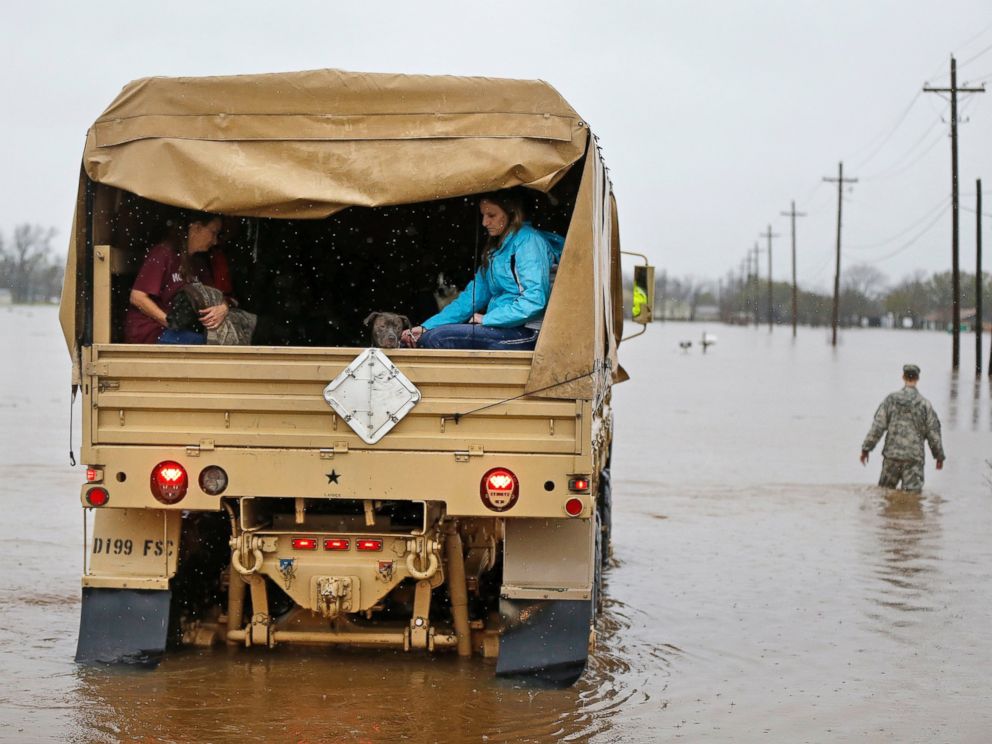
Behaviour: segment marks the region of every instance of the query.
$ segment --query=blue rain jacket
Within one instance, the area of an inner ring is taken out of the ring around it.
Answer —
[[[551,283],[551,268],[559,263],[564,241],[560,235],[534,229],[529,222],[525,222],[515,233],[508,237],[492,256],[488,269],[480,268],[473,279],[452,303],[420,325],[427,330],[446,324],[467,322],[474,313],[485,311],[482,325],[494,327],[517,327],[542,320],[549,299]]]

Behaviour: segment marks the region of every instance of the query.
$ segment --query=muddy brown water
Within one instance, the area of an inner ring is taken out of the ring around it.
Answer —
[[[989,579],[992,558],[992,390],[987,377],[974,382],[971,336],[962,345],[967,372],[949,373],[950,337],[936,332],[848,331],[834,352],[823,330],[803,329],[795,342],[788,332],[709,326],[719,342],[704,355],[697,344],[683,354],[679,340],[699,341],[703,325],[659,324],[622,350],[632,381],[615,388],[615,556],[606,578],[606,611],[598,625],[598,645],[584,677],[570,690],[539,690],[492,678],[492,663],[394,653],[291,648],[190,650],[170,657],[155,670],[80,668],[72,662],[78,626],[82,520],[77,498],[82,469],[68,467],[68,364],[54,308],[0,308],[0,505],[4,510],[0,536],[0,739],[6,741],[539,742],[772,741],[983,742],[992,740],[992,594]],[[921,387],[942,416],[948,461],[941,473],[928,464],[923,496],[892,495],[873,486],[880,463],[876,454],[866,469],[857,462],[859,447],[879,400],[899,385],[900,366],[910,360],[923,367]]]

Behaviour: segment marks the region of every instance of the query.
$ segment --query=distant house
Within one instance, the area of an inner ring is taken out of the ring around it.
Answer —
[[[948,328],[950,323],[950,310],[936,310],[925,315],[922,320],[922,327],[927,330],[944,330]]]
[[[13,304],[13,300],[11,290],[4,288],[0,288],[0,306],[4,306]]]
[[[923,327],[929,330],[941,330],[952,331],[952,311],[949,307],[932,312],[925,316],[923,320]],[[976,308],[961,308],[960,313],[960,324],[961,330],[969,331],[974,329],[976,321]]]
[[[977,308],[961,308],[961,321],[962,331],[965,327],[970,331],[974,331],[976,326],[977,318]]]
[[[669,298],[664,298],[661,302],[661,317],[666,320],[690,320],[692,316],[692,311],[691,306],[686,301]]]
[[[693,320],[698,321],[720,321],[720,311],[719,306],[712,304],[701,304],[696,306],[693,316]]]

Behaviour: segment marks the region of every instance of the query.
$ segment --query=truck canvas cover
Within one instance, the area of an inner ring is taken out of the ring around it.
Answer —
[[[87,131],[74,230],[70,241],[60,317],[73,360],[76,383],[86,307],[86,193],[95,184],[118,188],[167,205],[239,216],[319,219],[352,206],[372,207],[414,203],[520,186],[547,192],[575,165],[582,163],[582,180],[555,285],[527,384],[527,392],[550,397],[591,398],[625,376],[615,360],[622,323],[617,216],[605,170],[586,123],[546,82],[463,77],[355,73],[331,70],[200,78],[146,78],[130,83]]]

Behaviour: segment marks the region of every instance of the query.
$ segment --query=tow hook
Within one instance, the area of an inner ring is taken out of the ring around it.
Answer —
[[[437,541],[423,537],[418,537],[407,541],[406,567],[410,576],[417,580],[427,580],[433,577],[437,572],[439,565],[438,553],[440,545]],[[426,567],[422,569],[417,566],[418,560],[422,565],[426,562]]]
[[[232,538],[229,542],[232,552],[231,562],[236,571],[242,575],[248,576],[258,571],[263,561],[261,540],[257,536],[244,534]],[[246,568],[245,563],[250,554],[253,561]]]
[[[348,577],[321,577],[317,583],[317,594],[319,610],[324,617],[333,618],[341,614],[346,609],[345,605],[350,606],[352,594],[352,580]]]

